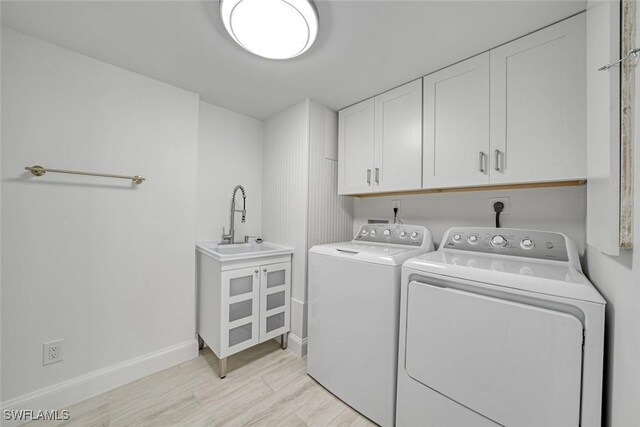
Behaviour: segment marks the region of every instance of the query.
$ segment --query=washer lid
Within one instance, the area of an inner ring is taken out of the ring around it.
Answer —
[[[309,252],[319,254],[354,260],[356,261],[373,263],[394,266],[401,266],[406,260],[424,253],[430,249],[426,248],[417,248],[404,246],[349,242],[342,242],[333,244],[321,245],[312,247]]]
[[[490,255],[452,250],[441,249],[407,261],[403,266],[409,269],[478,282],[509,288],[591,302],[605,305],[605,301],[585,276],[568,263],[540,260],[527,260],[523,258],[497,255]]]

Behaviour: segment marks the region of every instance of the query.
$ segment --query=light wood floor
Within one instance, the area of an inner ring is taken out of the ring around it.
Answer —
[[[202,350],[198,358],[157,373],[82,402],[67,408],[70,412],[70,421],[59,423],[33,422],[34,426],[56,425],[73,426],[250,426],[376,426],[327,391],[306,374],[305,359],[300,359],[290,352],[281,350],[277,342],[272,340],[228,358],[228,373],[225,379],[218,378],[218,360],[208,348]]]

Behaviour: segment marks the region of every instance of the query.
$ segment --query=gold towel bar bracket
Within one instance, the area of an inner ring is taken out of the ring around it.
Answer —
[[[135,176],[129,176],[109,174],[95,173],[78,171],[57,169],[51,169],[43,167],[44,166],[35,165],[33,166],[26,166],[25,169],[31,172],[35,176],[43,176],[46,172],[55,173],[73,174],[78,175],[93,176],[113,178],[124,179],[131,180],[135,184],[140,184],[144,182],[145,178],[137,175]]]

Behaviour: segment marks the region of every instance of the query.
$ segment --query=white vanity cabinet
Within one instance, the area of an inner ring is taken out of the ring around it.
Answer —
[[[221,361],[221,377],[226,376],[226,357],[277,336],[282,336],[282,346],[286,349],[286,335],[290,329],[291,254],[283,254],[250,259],[244,259],[224,261],[216,259],[205,251],[198,249],[196,253],[197,261],[197,320],[196,331],[199,336],[212,350]]]
[[[338,194],[359,194],[377,192],[387,192],[421,188],[422,167],[421,163],[422,143],[422,81],[419,79],[339,111]]]

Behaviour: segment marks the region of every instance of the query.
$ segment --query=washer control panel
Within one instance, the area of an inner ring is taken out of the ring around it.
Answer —
[[[372,242],[394,244],[418,247],[422,246],[425,238],[426,230],[423,226],[419,226],[399,224],[366,224],[361,226],[359,231],[354,240],[361,242]]]
[[[550,260],[569,261],[565,237],[559,233],[512,229],[492,228],[462,228],[451,228],[445,235],[441,247],[444,248],[486,253],[507,255]]]

